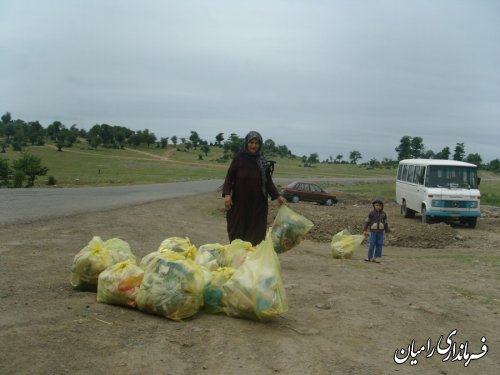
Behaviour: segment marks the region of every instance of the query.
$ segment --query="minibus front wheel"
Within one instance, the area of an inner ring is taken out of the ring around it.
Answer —
[[[467,222],[468,226],[473,229],[476,227],[477,223],[477,217],[470,217]]]

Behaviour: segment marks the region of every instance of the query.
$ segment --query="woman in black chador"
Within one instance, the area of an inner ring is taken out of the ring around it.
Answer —
[[[267,226],[268,204],[268,195],[273,200],[277,200],[280,205],[286,203],[285,199],[280,196],[272,179],[272,166],[264,157],[261,152],[263,141],[261,135],[255,131],[251,131],[246,136],[241,150],[236,154],[231,163],[224,181],[222,193],[224,198],[224,204],[227,211],[226,217],[229,240],[239,239],[250,242],[254,245],[259,244],[265,238]]]

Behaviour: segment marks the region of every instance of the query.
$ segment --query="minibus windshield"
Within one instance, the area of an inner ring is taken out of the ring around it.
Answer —
[[[425,182],[425,186],[443,188],[454,188],[477,189],[477,175],[476,168],[472,167],[456,166],[436,166],[428,166]]]

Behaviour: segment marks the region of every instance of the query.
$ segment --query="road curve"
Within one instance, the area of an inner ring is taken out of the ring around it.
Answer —
[[[173,198],[199,194],[217,190],[222,184],[223,180],[204,180],[202,181],[195,181],[159,184],[104,187],[58,188],[40,188],[0,189],[0,226],[23,222],[28,222],[56,217],[68,216],[80,213],[93,212]]]
[[[69,216],[80,213],[93,212],[162,200],[217,191],[222,186],[223,180],[203,180],[201,181],[194,181],[158,184],[103,187],[57,188],[40,188],[0,189],[0,227],[6,225],[25,222],[29,222],[57,217]],[[300,180],[323,183],[349,183],[365,181],[376,182],[384,182],[393,181],[394,178],[386,177],[364,178],[342,177],[324,177],[322,178],[309,178]],[[298,179],[294,178],[278,178],[274,180],[277,185],[285,185]]]

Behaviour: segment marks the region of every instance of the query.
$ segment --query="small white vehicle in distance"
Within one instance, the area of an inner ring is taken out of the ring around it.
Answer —
[[[463,224],[467,224],[470,228],[476,228],[477,219],[480,215],[480,195],[479,186],[480,180],[477,176],[477,166],[473,164],[454,160],[424,159],[406,159],[399,162],[396,183],[396,201],[401,207],[401,213],[405,218],[414,217],[415,213],[421,214],[423,223],[429,223],[434,220],[457,221]]]

